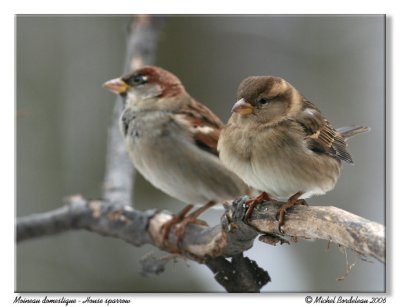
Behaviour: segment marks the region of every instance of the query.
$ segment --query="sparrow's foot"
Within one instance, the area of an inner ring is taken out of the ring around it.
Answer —
[[[275,199],[271,198],[269,194],[265,192],[260,193],[257,197],[249,199],[245,203],[247,206],[248,207],[245,215],[245,221],[248,221],[252,215],[253,212],[255,207],[260,203],[261,203],[264,201],[276,201]]]
[[[194,224],[206,226],[208,225],[205,221],[197,219],[197,218],[190,215],[189,215],[180,222],[181,223],[176,224],[176,236],[177,244],[179,245],[181,242],[187,226],[189,224]]]
[[[295,205],[306,205],[308,206],[307,202],[303,199],[298,199],[305,193],[301,192],[297,192],[297,193],[291,196],[286,203],[281,206],[278,210],[276,214],[276,218],[278,221],[278,228],[279,232],[283,234],[284,233],[282,229],[280,228],[284,225],[285,221],[285,218],[286,210],[294,206]]]
[[[199,208],[188,215],[189,211],[193,208],[193,205],[188,205],[181,211],[172,219],[162,225],[161,229],[163,237],[163,245],[166,245],[171,228],[175,225],[175,230],[177,245],[181,242],[183,235],[188,224],[192,223],[199,225],[206,225],[208,224],[204,221],[197,219],[199,215],[200,215],[215,204],[214,202],[210,202],[205,205]]]
[[[186,228],[188,224],[192,223],[194,224],[207,226],[208,224],[204,221],[198,219],[199,216],[214,205],[216,203],[212,201],[194,211],[183,219],[181,222],[176,225],[176,234],[178,246],[181,241]]]
[[[191,204],[190,204],[185,207],[176,215],[170,220],[166,222],[161,226],[161,230],[163,245],[165,245],[164,242],[166,242],[168,239],[169,234],[172,227],[177,224],[181,222],[186,216],[190,210],[195,206]]]

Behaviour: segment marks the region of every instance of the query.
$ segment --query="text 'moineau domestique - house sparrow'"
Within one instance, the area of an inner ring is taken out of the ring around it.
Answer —
[[[185,217],[186,213],[191,209],[192,205],[185,208],[167,227],[166,236],[172,223],[194,222],[198,215],[214,204],[223,201],[233,199],[248,192],[249,188],[239,177],[225,167],[218,158],[217,145],[220,132],[224,125],[219,118],[206,107],[192,98],[177,77],[171,73],[159,67],[149,66],[139,69],[125,76],[108,81],[103,86],[123,97],[124,105],[120,120],[120,128],[131,159],[136,169],[154,186],[167,194],[188,204],[199,204],[204,206]]]
[[[306,99],[290,84],[282,78],[271,76],[252,76],[243,80],[238,88],[238,100],[233,107],[231,116],[226,126],[221,133],[218,145],[221,160],[227,168],[234,172],[250,186],[265,193],[250,201],[249,213],[259,201],[275,198],[289,200],[278,210],[279,230],[284,223],[284,216],[287,209],[297,203],[305,203],[303,199],[315,195],[324,194],[334,188],[340,174],[342,160],[353,164],[352,157],[346,149],[347,145],[346,140],[353,135],[370,130],[365,127],[346,127],[335,129],[314,104]]]

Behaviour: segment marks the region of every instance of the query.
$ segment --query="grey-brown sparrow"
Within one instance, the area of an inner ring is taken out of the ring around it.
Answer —
[[[227,168],[234,172],[250,186],[264,192],[250,202],[249,215],[259,201],[275,198],[289,200],[278,210],[279,230],[284,223],[284,218],[286,210],[295,204],[304,203],[304,199],[314,195],[324,194],[333,189],[340,174],[342,160],[353,164],[352,157],[346,149],[347,145],[346,140],[353,135],[370,130],[365,127],[346,127],[335,129],[314,104],[306,99],[290,84],[282,78],[271,76],[251,76],[242,81],[238,89],[238,100],[232,108],[233,113],[226,126],[221,133],[218,145],[221,160]]]
[[[220,132],[224,125],[219,118],[206,107],[192,98],[187,92],[178,78],[171,73],[159,67],[148,66],[139,69],[125,76],[108,81],[103,86],[123,97],[124,105],[120,120],[120,129],[125,141],[129,155],[136,169],[151,183],[157,188],[169,195],[190,205],[166,226],[164,236],[168,236],[170,226],[177,223],[185,225],[189,222],[194,222],[199,214],[216,203],[235,198],[250,191],[248,186],[236,175],[222,164],[218,156],[217,145]],[[193,204],[206,205],[187,216],[185,215],[192,208]]]

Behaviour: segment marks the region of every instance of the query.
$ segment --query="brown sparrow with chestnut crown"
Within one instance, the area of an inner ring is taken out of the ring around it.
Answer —
[[[305,204],[304,198],[325,193],[333,189],[339,176],[341,167],[341,161],[353,163],[350,153],[346,149],[347,145],[346,140],[352,136],[370,129],[366,127],[344,127],[335,130],[329,122],[315,105],[302,96],[294,87],[282,78],[271,76],[252,76],[242,81],[238,89],[238,101],[233,105],[232,115],[220,136],[218,146],[221,160],[227,168],[234,172],[250,186],[264,192],[248,202],[249,206],[247,217],[251,215],[255,205],[263,200],[272,200],[270,196],[280,199],[289,199],[278,211],[279,231],[284,223],[285,210],[296,204],[301,203]]]
[[[124,107],[120,120],[120,129],[123,136],[131,159],[136,169],[151,183],[157,188],[169,195],[184,202],[190,204],[173,219],[163,227],[165,240],[168,235],[171,226],[179,223],[181,230],[190,222],[198,222],[197,217],[207,209],[216,203],[235,198],[250,191],[248,186],[236,175],[222,164],[218,156],[217,145],[220,132],[224,125],[219,118],[206,107],[195,100],[188,94],[178,78],[171,73],[158,67],[148,66],[139,69],[128,75],[106,82],[104,86],[123,97]],[[194,204],[206,205],[186,216]]]

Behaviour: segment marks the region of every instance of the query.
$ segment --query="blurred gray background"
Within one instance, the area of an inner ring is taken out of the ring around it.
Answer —
[[[334,205],[376,222],[385,223],[384,148],[385,107],[384,94],[385,17],[381,15],[304,15],[266,15],[260,16],[165,16],[165,25],[160,37],[156,64],[177,74],[193,97],[207,105],[226,122],[229,116],[239,82],[249,75],[278,75],[292,83],[306,97],[315,103],[336,127],[357,124],[371,126],[371,132],[351,139],[349,148],[355,162],[354,166],[346,164],[335,190],[323,196],[310,198],[309,204]],[[17,77],[16,81],[17,139],[17,174],[16,217],[54,209],[62,205],[63,196],[79,193],[94,198],[100,197],[104,168],[107,131],[115,97],[100,86],[103,82],[120,75],[125,55],[125,36],[131,16],[21,16],[16,16]],[[76,231],[21,243],[16,246],[16,292],[223,292],[207,268],[190,261],[179,260],[167,266],[167,271],[158,276],[140,277],[139,258],[150,252],[162,254],[151,246],[136,248],[122,241],[82,231]],[[346,255],[325,241],[317,242],[302,241],[275,247],[256,242],[255,247],[245,254],[269,272],[273,281],[261,290],[267,292],[287,291],[292,292],[377,292],[385,290],[385,266],[377,261],[365,262],[352,252],[347,252],[348,264],[356,263],[344,281],[336,281],[347,271]],[[135,183],[135,206],[139,209],[158,207],[177,212],[184,205],[156,190],[139,176]],[[203,216],[211,224],[217,223],[223,211],[211,210]]]

